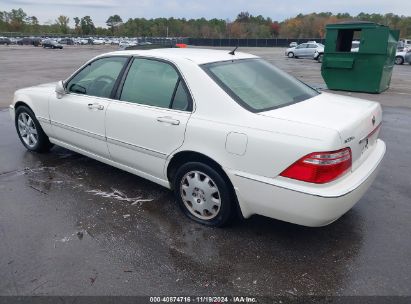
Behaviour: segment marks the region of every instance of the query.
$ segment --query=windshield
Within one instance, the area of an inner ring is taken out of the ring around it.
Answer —
[[[288,105],[311,98],[320,93],[284,72],[278,69],[269,63],[261,59],[247,59],[245,60],[238,60],[223,62],[212,63],[203,65],[203,69],[209,74],[214,81],[242,106],[252,112],[258,112],[270,110]]]

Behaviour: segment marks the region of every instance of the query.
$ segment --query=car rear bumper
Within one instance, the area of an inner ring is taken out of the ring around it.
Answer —
[[[336,220],[349,210],[358,202],[368,189],[377,175],[386,147],[384,141],[378,140],[371,154],[357,169],[336,181],[325,185],[312,185],[283,178],[272,178],[258,177],[229,170],[229,175],[234,186],[243,216],[247,218],[254,214],[257,214],[305,226],[317,227],[329,224]]]

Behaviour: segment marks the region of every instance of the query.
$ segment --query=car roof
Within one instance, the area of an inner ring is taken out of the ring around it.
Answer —
[[[197,64],[204,64],[214,62],[234,60],[243,59],[254,58],[258,58],[257,56],[249,54],[236,51],[234,56],[228,53],[232,50],[218,50],[195,48],[160,48],[162,49],[140,50],[132,50],[118,51],[102,55],[102,56],[109,55],[120,55],[143,56],[154,57],[172,60],[175,59],[184,59],[192,61]]]

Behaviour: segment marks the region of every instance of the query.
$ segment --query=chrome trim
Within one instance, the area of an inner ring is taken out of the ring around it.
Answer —
[[[101,140],[106,141],[106,137],[102,135],[101,135],[91,132],[75,127],[71,126],[61,123],[51,120],[51,125],[54,126],[60,127],[67,130],[75,132],[79,134],[91,137],[97,139]]]
[[[51,123],[50,119],[49,119],[42,117],[38,116],[36,117],[39,122],[43,122],[46,123],[51,124]]]
[[[360,139],[359,144],[361,144],[367,139],[376,133],[377,130],[382,126],[382,122],[380,122],[369,134],[364,137]]]
[[[166,108],[157,106],[148,105],[135,102],[125,101],[127,100],[125,100],[114,99],[110,101],[113,103],[116,103],[128,105],[133,106],[141,107],[153,110],[166,111],[174,113],[179,113],[189,115],[190,115],[195,111],[187,111],[174,109],[170,108]]]
[[[117,145],[143,153],[156,157],[163,159],[165,159],[167,158],[167,154],[153,150],[143,147],[139,146],[126,142],[118,140],[113,138],[107,137],[107,142],[113,144]]]

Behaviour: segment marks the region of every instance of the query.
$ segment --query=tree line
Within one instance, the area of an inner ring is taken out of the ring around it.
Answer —
[[[74,28],[69,26],[70,18],[63,15],[58,16],[54,22],[48,22],[41,25],[37,17],[29,15],[20,8],[9,11],[0,11],[0,32],[16,32],[28,34],[57,34],[115,36],[142,37],[166,37],[219,38],[323,38],[325,34],[325,24],[357,20],[374,22],[389,26],[394,29],[399,29],[402,37],[411,38],[411,16],[400,16],[392,13],[382,14],[373,14],[361,13],[355,16],[345,13],[334,14],[330,12],[303,14],[281,21],[274,21],[270,17],[254,16],[248,12],[240,12],[234,21],[219,19],[212,19],[160,18],[151,19],[141,18],[130,18],[124,22],[119,15],[110,15],[106,22],[107,27],[96,27],[91,16],[73,17]]]

